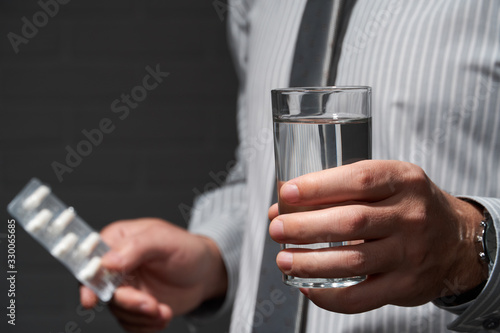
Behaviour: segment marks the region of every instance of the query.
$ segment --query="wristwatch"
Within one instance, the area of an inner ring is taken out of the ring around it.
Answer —
[[[481,243],[482,247],[479,251],[479,256],[480,260],[488,264],[490,272],[496,259],[497,247],[497,241],[495,227],[493,221],[490,214],[485,210],[484,215],[484,219],[480,223],[480,230],[476,238],[476,242]]]

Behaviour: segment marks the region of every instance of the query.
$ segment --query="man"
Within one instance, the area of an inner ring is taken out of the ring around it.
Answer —
[[[373,159],[290,180],[281,190],[282,198],[292,205],[333,205],[330,209],[278,216],[276,205],[269,209],[271,237],[282,243],[324,240],[367,239],[365,243],[355,247],[308,253],[281,252],[276,259],[280,270],[291,274],[318,277],[368,275],[368,280],[350,288],[325,290],[301,290],[315,303],[328,311],[313,306],[308,313],[307,332],[407,332],[447,331],[446,326],[458,331],[496,330],[500,324],[498,289],[500,268],[479,259],[482,244],[476,241],[476,235],[482,233],[481,219],[500,231],[499,141],[500,121],[499,79],[500,43],[498,36],[500,3],[493,0],[476,1],[454,0],[431,1],[357,0],[350,16],[336,67],[336,85],[368,85],[373,87]],[[198,198],[188,232],[163,221],[150,219],[116,222],[101,233],[114,250],[102,261],[107,267],[127,271],[134,277],[130,285],[117,289],[111,308],[124,327],[130,331],[145,332],[160,329],[175,315],[188,313],[196,309],[198,318],[226,310],[236,296],[231,325],[231,332],[251,332],[268,208],[274,184],[271,125],[270,89],[288,86],[298,32],[307,1],[234,0],[230,4],[229,23],[230,41],[241,86],[238,107],[238,127],[240,138],[236,164],[223,187]],[[97,300],[87,289],[82,288],[82,303],[90,307]]]

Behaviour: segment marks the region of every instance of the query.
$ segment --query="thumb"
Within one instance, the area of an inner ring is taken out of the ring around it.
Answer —
[[[118,249],[112,249],[102,257],[102,265],[111,270],[124,272],[125,273],[130,272],[156,256],[160,254],[160,247],[148,237],[135,237],[126,245]],[[166,253],[162,253],[163,258],[169,254]]]

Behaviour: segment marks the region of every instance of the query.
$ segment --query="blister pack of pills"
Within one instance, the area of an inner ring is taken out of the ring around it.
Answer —
[[[67,267],[80,282],[92,289],[101,300],[105,302],[110,300],[117,286],[121,283],[122,277],[118,272],[112,272],[101,266],[101,258],[110,248],[103,242],[99,234],[95,231],[80,217],[76,213],[73,207],[68,207],[53,194],[48,186],[33,178],[8,205],[8,211],[23,227],[26,231],[38,241],[56,258]]]

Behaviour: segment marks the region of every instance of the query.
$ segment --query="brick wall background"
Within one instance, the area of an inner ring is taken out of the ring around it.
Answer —
[[[182,204],[191,206],[195,192],[201,191],[211,180],[208,172],[225,170],[236,146],[235,113],[236,79],[226,45],[225,22],[211,0],[145,1],[121,0],[59,0],[63,5],[53,0],[0,0],[0,213],[0,261],[1,265],[0,278],[0,331],[5,332],[7,299],[6,268],[7,246],[5,237],[8,217],[5,206],[30,178],[35,176],[50,184],[56,195],[69,205],[73,205],[84,219],[98,230],[114,220],[148,216],[162,217],[182,226],[187,224],[178,206]],[[16,327],[8,326],[6,332],[121,332],[120,328],[107,309],[83,313],[78,310],[79,300],[76,280],[19,226],[16,235]],[[68,145],[74,149],[85,137],[81,131],[97,128],[102,118],[109,118],[113,122],[114,132],[103,135],[102,142],[69,173],[64,173],[60,182],[50,165],[55,161],[64,164]],[[151,91],[122,121],[111,109],[112,102],[142,83],[148,65],[153,68],[158,64],[162,72],[170,73],[158,87]],[[19,44],[17,55],[7,35],[11,32],[23,37],[24,18],[39,25],[38,32],[24,31],[33,35]],[[196,332],[223,332],[228,328],[226,317]],[[58,12],[45,20],[40,3],[58,4]],[[176,319],[167,332],[190,332],[183,319]]]

